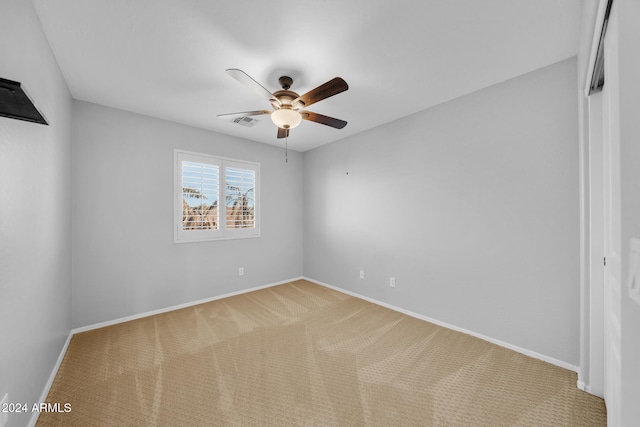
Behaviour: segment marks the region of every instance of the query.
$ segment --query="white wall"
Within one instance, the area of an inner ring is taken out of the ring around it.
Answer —
[[[73,259],[73,326],[80,327],[302,276],[302,154],[290,150],[287,165],[283,149],[149,117],[74,100]],[[252,239],[173,244],[173,155],[176,148],[256,162],[261,164],[261,238]],[[238,276],[238,267],[245,267],[245,276]]]
[[[579,255],[578,124],[576,94],[576,62],[573,58],[329,145],[304,153],[304,275],[351,291],[575,365],[579,362]],[[397,278],[397,288],[388,287],[389,276]],[[365,270],[365,280],[358,279],[359,269]]]
[[[624,426],[637,425],[640,418],[640,305],[636,304],[628,295],[627,284],[629,269],[629,246],[631,237],[640,238],[640,153],[640,80],[640,57],[638,53],[640,48],[640,3],[633,0],[617,0],[613,2],[612,14],[617,14],[618,26],[618,39],[620,104],[621,206],[622,211],[621,236],[623,258],[622,263],[622,322],[621,326],[622,340],[622,417]]]
[[[0,13],[0,77],[20,82],[50,122],[47,126],[0,117],[0,338],[0,398],[8,392],[10,402],[38,402],[70,330],[71,320],[71,97],[51,51],[31,2],[22,0],[3,0]],[[25,426],[31,414],[10,414],[9,426]]]

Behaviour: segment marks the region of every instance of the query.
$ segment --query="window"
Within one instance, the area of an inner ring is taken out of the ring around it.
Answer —
[[[259,237],[259,164],[217,157],[204,154],[175,150],[175,230],[174,239],[176,243],[226,239]]]

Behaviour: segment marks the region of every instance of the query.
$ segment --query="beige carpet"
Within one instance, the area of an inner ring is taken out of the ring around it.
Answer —
[[[606,426],[606,411],[602,400],[576,389],[576,374],[475,338],[425,322],[305,281],[292,283],[74,335],[47,399],[48,403],[71,403],[71,413],[41,413],[37,426],[393,426]]]

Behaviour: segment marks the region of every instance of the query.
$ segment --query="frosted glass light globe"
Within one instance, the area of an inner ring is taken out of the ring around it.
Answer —
[[[281,108],[271,113],[271,118],[274,124],[280,128],[285,129],[291,129],[297,127],[300,123],[302,119],[301,115],[296,111],[292,110],[288,108]]]

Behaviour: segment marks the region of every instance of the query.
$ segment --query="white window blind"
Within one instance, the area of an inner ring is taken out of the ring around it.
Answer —
[[[182,208],[183,212],[182,227],[183,230],[195,230],[218,229],[219,225],[218,200],[219,188],[219,166],[189,161],[182,161]]]
[[[255,228],[255,200],[254,193],[255,191],[256,175],[254,170],[235,167],[225,167],[227,209],[226,210],[226,228]]]
[[[176,193],[175,201],[175,230],[174,239],[176,243],[238,238],[259,237],[258,197],[259,193],[259,164],[217,157],[204,154],[175,150],[175,171]]]

